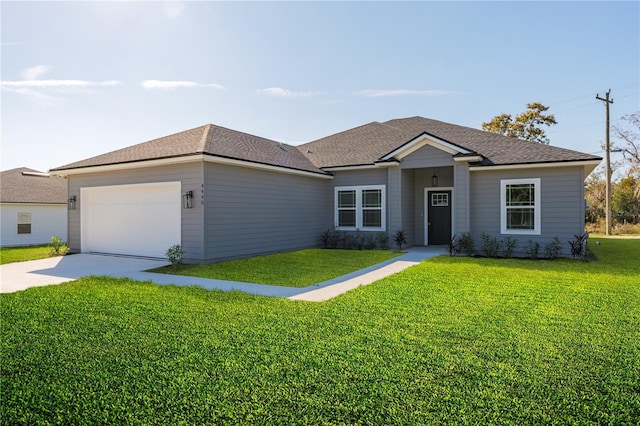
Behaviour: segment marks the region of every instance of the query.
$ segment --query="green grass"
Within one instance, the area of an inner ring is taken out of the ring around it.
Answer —
[[[396,257],[399,253],[386,250],[338,250],[309,249],[294,252],[280,253],[269,255],[205,265],[185,265],[169,266],[149,271],[206,278],[284,286],[301,288],[318,283],[368,267]]]
[[[42,245],[38,246],[12,247],[6,247],[0,248],[0,264],[40,259],[50,257],[49,249],[50,251],[49,245]]]
[[[300,302],[188,287],[162,286],[123,279],[92,277],[70,283],[0,295],[2,310],[0,329],[0,424],[377,424],[598,424],[633,425],[640,417],[640,240],[599,239],[602,245],[591,245],[599,260],[588,263],[568,260],[541,261],[438,257],[368,286],[361,287],[324,303]]]

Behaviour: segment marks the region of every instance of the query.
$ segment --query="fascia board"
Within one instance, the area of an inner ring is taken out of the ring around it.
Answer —
[[[84,167],[72,169],[60,170],[50,170],[50,173],[59,176],[65,176],[81,174],[108,172],[122,170],[129,170],[141,168],[154,167],[169,165],[182,164],[193,162],[207,162],[231,165],[248,168],[266,170],[282,173],[307,176],[324,179],[333,179],[333,176],[301,170],[275,166],[228,158],[201,154],[196,154],[184,156],[131,162],[97,166]]]
[[[599,164],[601,160],[587,160],[583,161],[572,161],[540,163],[513,164],[489,166],[470,166],[469,171],[492,171],[499,170],[520,169],[543,168],[563,167],[580,166],[584,166],[589,172]]]

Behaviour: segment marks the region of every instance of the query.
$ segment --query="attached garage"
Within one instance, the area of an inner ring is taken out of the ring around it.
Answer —
[[[81,187],[81,242],[82,252],[107,253],[151,257],[165,257],[166,250],[173,245],[181,243],[181,182],[162,182],[157,183],[90,187]]]

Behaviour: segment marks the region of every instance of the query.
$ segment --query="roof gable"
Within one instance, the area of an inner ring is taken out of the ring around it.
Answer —
[[[415,132],[424,131],[441,139],[482,156],[482,160],[476,165],[481,166],[543,163],[579,161],[601,160],[601,157],[540,143],[512,138],[489,132],[420,117],[412,117],[403,119],[396,119],[385,122],[387,125]]]
[[[1,183],[0,202],[5,203],[22,203],[45,204],[66,204],[67,200],[67,179],[60,177],[47,174],[25,167],[2,171],[0,177]]]

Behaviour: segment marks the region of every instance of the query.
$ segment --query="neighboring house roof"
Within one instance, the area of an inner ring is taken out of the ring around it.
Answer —
[[[65,178],[53,175],[49,176],[45,173],[24,167],[9,170],[1,172],[0,179],[1,185],[0,202],[7,203],[58,204],[67,204],[67,181]]]
[[[367,165],[390,160],[389,155],[421,136],[425,135],[460,149],[458,155],[480,156],[481,160],[472,164],[476,166],[489,166],[602,160],[600,157],[566,149],[527,141],[519,140],[484,131],[420,117],[412,117],[381,122],[374,122],[307,143],[297,147],[210,124],[157,139],[52,169],[58,171],[196,155],[206,155],[316,173],[325,174],[324,168]]]
[[[136,162],[149,160],[196,155],[207,155],[293,169],[325,174],[300,152],[297,147],[218,126],[208,124],[203,126],[153,140],[52,169],[52,171]]]
[[[300,146],[300,148],[311,151],[309,157],[317,167],[333,167],[372,164],[391,152],[421,135],[426,134],[482,156],[482,160],[474,165],[484,166],[579,161],[601,160],[600,157],[566,149],[512,138],[493,133],[421,117],[389,120],[383,123],[375,122],[311,142]]]

